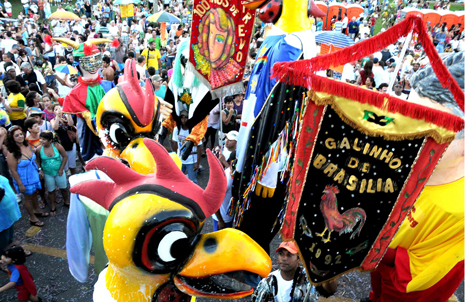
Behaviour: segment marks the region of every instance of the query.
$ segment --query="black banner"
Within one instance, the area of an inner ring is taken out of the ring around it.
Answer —
[[[416,160],[424,139],[390,141],[383,138],[368,136],[345,123],[329,105],[325,111],[310,162],[307,175],[298,209],[294,237],[299,247],[307,268],[310,280],[314,283],[319,283],[360,266],[385,224],[411,171],[412,165]],[[382,126],[394,121],[389,118],[376,116],[373,112],[366,112],[364,119]]]

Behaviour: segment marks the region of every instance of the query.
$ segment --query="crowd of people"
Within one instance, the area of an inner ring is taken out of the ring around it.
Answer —
[[[77,162],[86,165],[81,155],[75,116],[62,111],[61,101],[78,83],[78,76],[59,71],[59,66],[74,65],[73,48],[52,40],[51,37],[65,37],[80,43],[96,38],[117,39],[117,44],[106,43],[98,46],[104,55],[100,72],[102,79],[117,82],[123,71],[126,60],[133,59],[137,60],[137,72],[142,85],[149,78],[158,97],[164,98],[171,77],[179,43],[190,36],[193,1],[169,0],[159,1],[157,10],[170,13],[181,19],[181,24],[168,24],[167,29],[159,23],[148,22],[147,18],[154,12],[153,3],[134,5],[134,17],[121,18],[120,7],[107,0],[66,2],[60,1],[22,0],[23,9],[18,16],[12,16],[12,6],[9,0],[4,0],[0,14],[6,18],[17,18],[16,22],[0,27],[0,75],[2,82],[0,98],[0,175],[0,181],[7,181],[14,191],[8,192],[19,203],[24,202],[31,226],[44,227],[43,217],[55,216],[57,200],[54,192],[59,189],[63,198],[63,206],[70,206],[68,176],[81,172],[77,168]],[[340,72],[329,69],[323,75],[368,89],[387,93],[406,100],[412,89],[409,79],[428,61],[416,38],[404,52],[404,38],[378,52],[354,62],[347,63]],[[206,137],[183,163],[182,169],[193,182],[197,183],[198,174],[203,171],[200,162],[207,147],[213,149],[230,176],[231,163],[235,158],[238,133],[244,104],[244,94],[222,97],[222,105],[216,106],[210,113]],[[270,295],[295,296],[295,289],[305,290],[313,296],[322,291],[325,296],[336,291],[336,284],[326,285],[316,290],[308,284],[303,270],[298,271],[299,261],[296,247],[290,244],[282,244],[278,250],[281,273],[274,273],[261,283],[254,296],[254,301],[267,301],[264,297]],[[396,21],[398,15],[388,16],[388,1],[375,1],[356,1],[366,9],[362,17],[349,19],[346,14],[332,18],[332,30],[340,31],[357,42],[375,35],[375,27],[378,17]],[[458,24],[449,28],[443,23],[427,27],[439,53],[464,51],[465,35]],[[244,78],[247,82],[267,25],[257,23],[252,40]],[[172,151],[180,150],[189,132],[186,125],[189,113],[183,110],[180,114],[182,125],[174,130],[170,147]],[[229,214],[230,189],[228,189],[222,207],[213,217],[215,230],[232,226],[232,218]],[[13,224],[21,216],[13,214],[12,221],[0,220],[0,251],[13,244]],[[81,17],[80,21],[45,20],[51,13],[51,5],[56,5],[59,12],[68,4],[73,5],[72,11]],[[23,265],[22,252],[16,249],[5,252],[2,261],[10,266],[14,261]],[[398,4],[398,14],[405,7],[428,8],[427,1],[410,1]],[[311,31],[323,31],[323,20],[315,18]],[[273,278],[283,278],[277,291],[271,294]],[[448,3],[437,2],[434,9],[448,9]],[[395,76],[394,87],[388,87]],[[401,70],[396,64],[402,59]]]

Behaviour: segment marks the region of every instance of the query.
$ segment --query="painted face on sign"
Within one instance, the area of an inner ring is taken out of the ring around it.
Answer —
[[[209,42],[209,49],[211,50],[210,55],[210,61],[213,62],[217,61],[221,56],[223,52],[225,46],[227,35],[227,33],[217,29],[216,26],[210,26],[210,34],[208,44]]]

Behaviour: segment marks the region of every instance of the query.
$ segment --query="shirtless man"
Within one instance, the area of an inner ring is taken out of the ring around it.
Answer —
[[[110,58],[105,56],[104,58],[103,56],[103,79],[106,80],[110,81],[114,81],[114,70],[110,65],[111,61]]]

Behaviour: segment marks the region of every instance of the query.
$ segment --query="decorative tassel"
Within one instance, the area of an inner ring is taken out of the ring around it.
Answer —
[[[49,45],[52,45],[52,39],[50,35],[46,35],[44,39],[45,43]]]
[[[96,46],[92,44],[90,45],[86,43],[84,43],[83,50],[85,56],[88,56],[93,54],[96,49],[97,51],[97,47]]]
[[[310,82],[310,89],[317,92],[323,92],[331,95],[343,97],[348,99],[352,99],[364,104],[368,104],[392,112],[397,112],[409,117],[414,118],[423,119],[428,122],[445,128],[452,131],[458,132],[464,128],[464,120],[460,117],[431,108],[410,103],[384,93],[379,93],[357,86],[312,74],[309,76]],[[308,96],[311,97],[311,91]]]
[[[464,111],[464,93],[441,60],[436,50],[427,33],[426,26],[421,18],[417,16],[409,16],[401,22],[382,33],[351,46],[326,55],[321,55],[308,60],[302,60],[293,62],[281,63],[276,63],[273,67],[271,78],[278,78],[281,82],[309,88],[315,86],[317,91],[325,91],[324,87],[317,87],[314,83],[317,79],[312,77],[316,71],[325,70],[330,67],[343,65],[349,62],[354,61],[376,52],[393,43],[400,38],[412,32],[417,34],[422,45],[429,58],[434,71],[442,85],[450,90],[462,111]],[[357,91],[355,90],[343,97],[355,99]],[[371,97],[376,102],[381,102],[383,97]],[[366,95],[378,94],[375,92]]]
[[[115,48],[119,46],[120,44],[120,43],[117,38],[113,38],[115,39],[113,40],[111,46]]]

